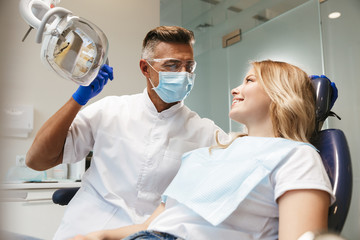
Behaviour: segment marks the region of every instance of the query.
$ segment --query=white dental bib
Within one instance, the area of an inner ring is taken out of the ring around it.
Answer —
[[[211,155],[208,148],[201,148],[184,154],[181,167],[176,176],[163,195],[163,201],[166,201],[167,196],[172,198],[191,209],[210,223],[215,226],[224,221],[239,205],[247,196],[261,181],[265,177],[283,160],[285,160],[287,155],[293,151],[297,146],[306,144],[312,146],[306,143],[293,141],[280,138],[244,137],[236,139],[227,149],[213,149]]]

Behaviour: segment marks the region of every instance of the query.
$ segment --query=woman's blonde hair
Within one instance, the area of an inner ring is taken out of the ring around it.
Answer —
[[[304,71],[297,67],[288,63],[269,60],[264,60],[266,61],[251,62],[257,79],[264,89],[270,98],[272,102],[270,106],[271,120],[275,137],[280,137],[297,141],[308,142],[313,134],[315,129],[315,92],[310,78]],[[216,141],[219,143],[217,147],[224,148],[231,144],[232,141],[236,138],[247,134],[237,134],[229,144],[220,144],[217,137]]]

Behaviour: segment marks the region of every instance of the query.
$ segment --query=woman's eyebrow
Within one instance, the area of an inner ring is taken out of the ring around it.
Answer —
[[[244,81],[250,77],[255,77],[255,75],[253,74],[248,74],[250,75],[246,75],[243,81]]]

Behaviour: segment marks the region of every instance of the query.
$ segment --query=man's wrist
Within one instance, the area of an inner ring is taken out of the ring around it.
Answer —
[[[83,106],[87,104],[86,103],[90,100],[88,99],[82,98],[79,94],[78,95],[76,91],[72,96],[73,99],[79,104]]]

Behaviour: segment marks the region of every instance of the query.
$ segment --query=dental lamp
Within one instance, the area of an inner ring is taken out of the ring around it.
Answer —
[[[74,15],[67,9],[60,7],[55,7],[61,0],[20,0],[19,10],[22,17],[31,26],[24,37],[23,42],[32,28],[37,29],[36,38],[37,43],[42,44],[40,57],[43,63],[62,77],[73,81],[82,86],[88,86],[97,75],[102,65],[107,63],[107,56],[109,44],[105,34],[97,26],[85,19]]]

